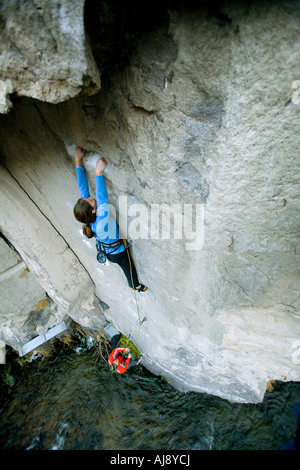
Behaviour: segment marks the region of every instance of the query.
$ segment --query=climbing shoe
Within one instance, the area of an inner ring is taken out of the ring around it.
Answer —
[[[141,284],[141,287],[135,289],[139,292],[145,292],[148,288],[144,285]]]

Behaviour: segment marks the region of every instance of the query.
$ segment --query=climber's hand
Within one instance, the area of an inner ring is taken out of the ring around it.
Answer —
[[[126,348],[126,351],[129,352],[130,352],[130,348]]]
[[[85,151],[82,147],[78,146],[76,146],[75,153],[75,158],[76,166],[81,166],[82,162],[82,159],[84,155]]]
[[[102,175],[105,167],[107,165],[107,161],[102,157],[98,159],[96,163],[96,167],[95,174],[98,175]]]

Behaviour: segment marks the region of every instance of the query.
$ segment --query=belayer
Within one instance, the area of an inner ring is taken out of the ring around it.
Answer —
[[[138,365],[141,360],[137,361],[132,357],[130,349],[125,347],[117,347],[118,343],[121,338],[121,334],[113,336],[111,340],[111,351],[108,360],[110,371],[115,372],[121,374],[125,373],[127,369],[135,365]]]
[[[145,292],[148,288],[140,283],[138,279],[136,269],[129,253],[129,250],[124,247],[124,241],[119,239],[119,232],[117,224],[115,220],[109,213],[109,207],[107,191],[103,174],[107,162],[103,157],[99,158],[96,163],[95,176],[96,198],[90,196],[87,178],[82,161],[85,152],[83,148],[76,146],[75,153],[75,161],[78,186],[80,193],[80,198],[76,203],[73,210],[75,218],[83,224],[83,233],[88,238],[95,237],[99,256],[102,254],[110,261],[119,265],[123,271],[130,287],[140,292]]]

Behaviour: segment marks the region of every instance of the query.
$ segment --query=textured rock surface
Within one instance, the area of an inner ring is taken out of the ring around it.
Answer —
[[[39,324],[40,317],[35,322],[31,322],[29,309],[34,310],[40,310],[40,306],[34,309],[34,305],[46,298],[46,292],[52,300],[53,307],[49,314],[55,317],[54,324],[58,324],[67,313],[75,320],[78,307],[80,305],[80,318],[83,324],[87,307],[89,316],[93,318],[94,304],[95,300],[93,286],[90,277],[77,258],[60,235],[48,220],[5,168],[0,166],[1,196],[0,206],[1,210],[1,232],[13,245],[25,263],[20,273],[20,262],[13,274],[24,274],[24,279],[8,279],[4,272],[1,281],[1,289],[3,296],[1,311],[1,328],[2,340],[13,346],[16,344],[17,337],[22,345],[30,339],[28,335],[36,336],[40,332],[43,322],[46,329],[54,325],[44,321]],[[98,302],[97,306],[95,326],[97,323],[99,313]],[[40,289],[34,284],[39,280]],[[16,296],[9,301],[9,297],[13,296],[14,291]],[[24,273],[27,267],[31,274]]]
[[[244,7],[230,4],[216,16],[204,11],[170,10],[167,21],[141,36],[126,66],[106,73],[100,92],[92,96],[83,95],[55,105],[25,98],[15,100],[12,110],[1,118],[1,229],[40,280],[49,296],[78,322],[95,329],[101,326],[101,310],[95,303],[92,293],[108,305],[105,315],[115,326],[133,339],[144,356],[144,364],[182,390],[195,390],[242,402],[262,401],[268,380],[300,380],[300,366],[295,354],[300,331],[299,274],[299,106],[292,102],[292,83],[299,78],[299,12],[295,3],[289,2],[282,5],[255,4]],[[134,240],[132,250],[141,282],[149,285],[149,292],[138,296],[140,319],[147,318],[140,328],[134,297],[117,265],[100,266],[95,259],[95,243],[84,238],[71,212],[78,197],[73,157],[76,142],[89,151],[84,161],[93,194],[95,159],[102,153],[109,162],[105,172],[110,201],[116,209],[122,228],[141,232],[141,238]],[[185,230],[181,239],[157,237],[152,223],[153,204],[176,204],[178,214],[185,210],[184,203],[203,208],[204,219],[204,245],[201,234],[197,250]],[[144,210],[150,217],[137,227],[138,211]],[[120,196],[125,197],[128,212],[120,211]],[[40,223],[30,223],[32,210]]]
[[[0,335],[2,340],[11,345],[17,350],[22,344],[37,334],[36,326],[38,323],[40,329],[42,323],[49,324],[50,310],[51,301],[46,297],[45,292],[38,283],[35,276],[30,272],[18,253],[0,237],[0,255],[2,263],[0,277],[0,288],[1,304],[0,309],[1,327],[1,331]]]
[[[7,112],[12,105],[8,94],[15,93],[49,102],[56,103],[77,95],[83,88],[87,92],[94,92],[100,88],[99,73],[96,66],[85,34],[83,9],[84,5],[84,0],[51,0],[53,1],[41,0],[28,2],[15,0],[5,0],[1,2],[0,19],[0,41],[1,45],[0,62],[1,75],[0,80],[0,112]]]

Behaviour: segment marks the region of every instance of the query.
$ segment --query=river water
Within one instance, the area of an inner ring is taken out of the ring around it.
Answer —
[[[0,408],[0,448],[12,450],[160,450],[275,450],[287,441],[295,437],[297,429],[297,419],[294,413],[294,404],[300,401],[300,382],[289,383],[275,382],[273,391],[267,392],[262,404],[233,404],[219,398],[204,394],[178,392],[161,377],[153,375],[140,365],[129,370],[122,376],[110,372],[104,360],[99,360],[94,347],[78,345],[72,348],[60,347],[48,358],[34,360],[21,366],[15,358],[10,372],[11,381],[1,399]]]

